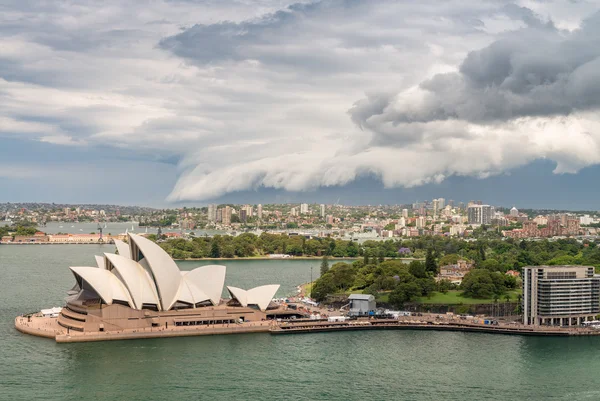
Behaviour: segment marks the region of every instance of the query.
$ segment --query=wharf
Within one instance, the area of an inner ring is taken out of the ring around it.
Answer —
[[[494,334],[540,336],[591,336],[600,335],[600,331],[587,328],[571,328],[537,327],[514,324],[490,325],[476,323],[453,321],[416,320],[404,319],[400,320],[392,319],[374,319],[372,320],[358,320],[342,322],[327,322],[323,321],[295,323],[284,323],[271,327],[269,331],[272,334],[293,334],[326,332],[368,330],[425,330],[487,333]]]
[[[84,332],[73,330],[69,331],[58,324],[57,318],[43,317],[34,315],[20,316],[15,319],[15,326],[17,330],[27,334],[43,337],[51,338],[60,343],[105,341],[150,338],[253,333],[269,333],[273,335],[368,330],[424,330],[485,333],[494,334],[536,336],[600,336],[600,330],[585,328],[538,327],[515,324],[509,324],[489,325],[471,322],[466,322],[446,319],[442,320],[419,320],[407,318],[398,319],[361,319],[342,322],[312,321],[291,322],[261,321],[230,324],[216,324],[208,326],[177,326],[165,328],[128,329],[100,332]]]

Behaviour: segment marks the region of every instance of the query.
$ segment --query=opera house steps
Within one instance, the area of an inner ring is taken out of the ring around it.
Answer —
[[[70,309],[69,306],[63,308],[60,314],[64,316],[69,319],[76,320],[81,322],[85,322],[87,313],[83,314],[84,313],[79,313]]]

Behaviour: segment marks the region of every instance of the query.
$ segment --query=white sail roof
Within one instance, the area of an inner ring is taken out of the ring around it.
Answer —
[[[232,297],[236,299],[242,306],[257,305],[262,311],[266,310],[278,289],[279,289],[280,285],[265,285],[246,290],[235,287],[227,286],[227,288]]]
[[[89,284],[92,288],[102,299],[108,305],[112,304],[114,300],[117,300],[127,302],[130,307],[135,308],[134,304],[125,285],[111,272],[107,270],[94,267],[70,267],[78,282],[83,289],[82,280]]]
[[[183,276],[185,281],[186,280],[191,282],[208,296],[213,304],[217,306],[220,302],[226,275],[226,266],[220,265],[207,265],[205,266],[199,267],[188,272]]]
[[[142,309],[144,304],[157,306],[159,310],[170,310],[177,301],[194,305],[208,301],[215,305],[220,303],[227,268],[222,265],[212,265],[202,266],[188,272],[182,272],[171,257],[157,244],[141,236],[129,233],[129,245],[121,241],[115,241],[119,254],[106,253],[103,257],[95,256],[97,267],[70,267],[79,285],[73,288],[95,291],[106,304],[112,304],[115,300],[124,302],[134,309]],[[247,290],[234,287],[227,287],[232,297],[238,300],[243,306],[256,305],[264,311],[268,306],[280,285],[266,285]],[[85,288],[81,287],[85,281]]]
[[[106,269],[105,262],[105,260],[103,256],[95,255],[95,258],[98,268],[102,269]]]
[[[210,299],[205,293],[196,286],[193,282],[186,280],[184,275],[181,281],[179,294],[176,300],[194,305],[198,303],[206,301]]]
[[[149,274],[141,265],[128,257],[114,254],[105,253],[105,257],[110,261],[118,273],[119,277],[126,286],[137,309],[141,309],[143,304],[154,304],[160,307],[158,296],[154,283]]]
[[[119,255],[127,258],[131,259],[131,257],[130,248],[128,244],[123,241],[116,239],[115,238],[114,242],[117,249]]]
[[[152,273],[159,297],[162,309],[169,310],[176,301],[180,286],[181,280],[181,275],[179,269],[174,261],[160,246],[149,240],[141,236],[129,233],[130,241],[134,242],[144,256]]]

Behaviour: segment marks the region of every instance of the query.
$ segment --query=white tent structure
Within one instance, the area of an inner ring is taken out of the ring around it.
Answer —
[[[149,308],[166,311],[174,308],[189,307],[194,308],[208,305],[219,306],[225,281],[226,267],[221,265],[210,265],[199,267],[190,271],[181,271],[171,257],[157,244],[139,235],[129,233],[129,244],[122,241],[116,242],[118,254],[106,253],[102,256],[96,256],[97,267],[70,267],[78,284],[73,290],[78,292],[75,296],[82,299],[99,298],[106,304],[121,303],[138,310]],[[235,287],[227,287],[231,295],[243,306],[256,305],[263,311],[267,308],[280,285],[266,285],[246,291]]]

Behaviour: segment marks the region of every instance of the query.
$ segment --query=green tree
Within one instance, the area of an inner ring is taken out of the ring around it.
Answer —
[[[497,294],[502,294],[507,289],[504,285],[504,278],[502,273],[496,272],[493,273],[485,269],[473,269],[464,276],[461,287],[465,296],[473,298],[490,298]]]
[[[344,291],[348,289],[353,285],[356,273],[352,265],[341,262],[338,262],[333,265],[329,271],[329,272],[333,277],[333,282],[336,288],[340,290]]]
[[[443,279],[437,282],[437,291],[441,292],[441,293],[445,294],[450,290],[454,288],[454,284],[452,284],[449,280],[445,279]]]
[[[421,289],[417,283],[413,282],[409,282],[407,283],[399,283],[394,290],[390,293],[389,297],[389,301],[394,307],[401,308],[403,307],[405,303],[413,300],[421,295]]]
[[[319,302],[324,301],[328,295],[336,292],[336,288],[333,277],[330,273],[328,273],[316,280],[311,290],[311,294],[314,299]]]
[[[478,264],[478,268],[486,269],[493,272],[498,271],[502,271],[504,267],[500,264],[498,260],[494,259],[487,259],[482,261]]]
[[[210,257],[213,258],[220,258],[221,256],[221,251],[220,246],[218,242],[214,237],[211,245]]]
[[[439,261],[439,266],[445,266],[449,265],[456,264],[460,258],[461,257],[457,254],[445,254]]]
[[[358,247],[355,242],[351,241],[350,241],[347,246],[346,248],[346,252],[345,256],[351,257],[355,257],[359,254],[359,250]]]
[[[427,277],[427,271],[423,262],[419,261],[412,261],[409,265],[409,272],[414,276],[418,278],[423,278]]]
[[[430,273],[434,275],[437,275],[439,271],[438,268],[435,258],[433,254],[433,249],[428,247],[427,251],[425,263],[425,270]]]
[[[323,256],[320,268],[320,275],[323,276],[329,271],[329,267],[328,256],[326,255],[324,256]]]

